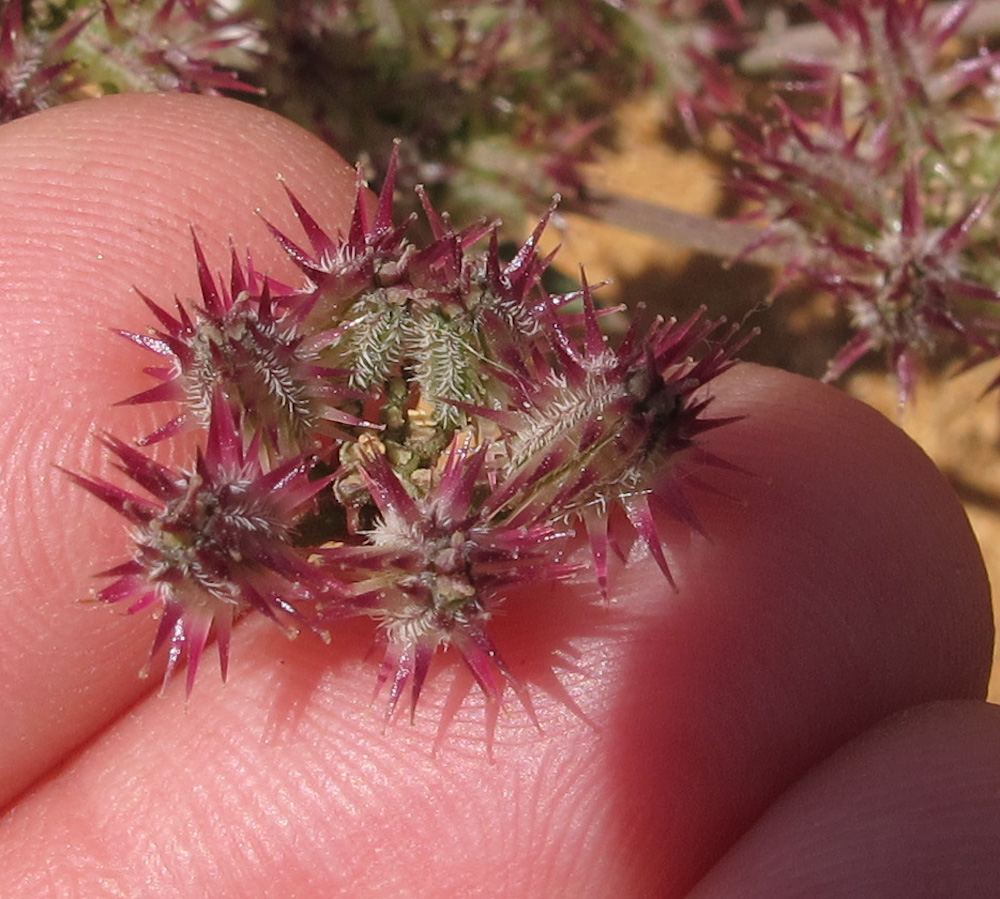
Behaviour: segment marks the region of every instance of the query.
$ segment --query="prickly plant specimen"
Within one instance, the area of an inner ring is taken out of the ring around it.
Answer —
[[[148,494],[148,498],[96,478],[71,475],[76,482],[121,514],[129,522],[133,547],[130,558],[102,574],[115,579],[96,595],[102,602],[127,602],[129,613],[153,607],[161,618],[151,654],[169,644],[167,678],[184,655],[187,659],[187,688],[190,693],[204,648],[213,628],[217,640],[223,677],[227,672],[230,634],[235,620],[253,610],[273,619],[296,617],[296,603],[309,597],[308,590],[323,583],[320,572],[293,543],[294,528],[314,496],[326,486],[327,480],[310,478],[314,460],[304,456],[294,457],[267,471],[261,462],[259,439],[247,445],[227,403],[217,392],[204,451],[199,451],[190,469],[174,472],[112,436],[104,438],[104,444],[117,461],[117,467]]]
[[[395,184],[390,177],[373,207],[360,179],[352,221],[344,234],[327,234],[289,192],[306,244],[271,229],[304,277],[294,290],[233,259],[228,285],[213,279],[195,242],[201,292],[198,303],[178,302],[176,315],[144,297],[159,327],[149,334],[121,333],[167,362],[146,370],[160,383],[125,401],[178,403],[182,411],[144,441],[156,443],[184,429],[200,429],[205,448],[186,470],[171,472],[112,437],[106,444],[122,470],[155,498],[155,502],[93,478],[74,478],[130,520],[134,547],[131,559],[105,574],[117,578],[98,595],[109,602],[128,597],[134,610],[160,603],[163,615],[157,646],[171,639],[170,669],[188,646],[190,684],[208,630],[215,624],[225,656],[232,621],[254,611],[332,636],[344,617],[368,617],[384,650],[378,684],[389,682],[389,714],[407,693],[413,710],[437,652],[457,649],[490,701],[510,685],[530,704],[489,635],[489,623],[512,587],[567,579],[581,568],[565,557],[577,532],[589,535],[596,581],[609,596],[609,519],[619,511],[672,582],[657,511],[701,528],[691,494],[707,473],[726,464],[699,445],[702,434],[731,420],[711,417],[711,381],[731,367],[749,335],[698,314],[684,322],[655,319],[644,329],[636,324],[617,345],[604,335],[591,287],[553,297],[541,285],[550,258],[537,250],[546,215],[520,249],[504,259],[495,228],[481,223],[458,231],[421,196],[431,240],[419,246],[391,216]]]

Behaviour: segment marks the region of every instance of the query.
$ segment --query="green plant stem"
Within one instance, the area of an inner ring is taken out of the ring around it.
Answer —
[[[839,51],[840,45],[837,39],[823,23],[815,22],[792,26],[786,26],[783,21],[783,14],[779,12],[781,20],[772,25],[766,24],[751,48],[740,56],[738,68],[747,75],[759,75],[780,69],[796,59],[831,57]],[[1000,33],[1000,0],[982,0],[970,12],[957,31],[960,36],[968,38],[984,37]],[[935,18],[943,14],[952,3],[942,2],[931,4],[928,8],[929,17]]]
[[[650,202],[616,194],[605,194],[596,199],[564,206],[564,211],[581,213],[591,218],[675,244],[684,248],[729,259],[741,256],[747,260],[764,265],[780,265],[788,261],[780,249],[770,245],[755,246],[762,236],[762,229],[751,225],[673,209]]]

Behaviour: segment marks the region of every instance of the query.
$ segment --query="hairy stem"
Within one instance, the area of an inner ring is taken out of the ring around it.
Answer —
[[[606,194],[597,199],[575,204],[567,204],[565,211],[578,212],[594,219],[673,243],[691,250],[731,259],[741,255],[749,261],[765,265],[779,265],[788,261],[779,247],[768,245],[757,245],[762,236],[762,229],[755,226],[677,210],[646,201],[615,194]]]
[[[840,45],[837,38],[823,23],[813,22],[792,26],[786,26],[783,13],[778,11],[773,22],[768,22],[750,49],[743,53],[739,60],[739,69],[747,75],[759,75],[781,69],[791,62],[805,58],[821,58],[833,56],[838,52]],[[982,38],[1000,33],[1000,0],[980,0],[961,24],[957,34],[967,38]],[[950,1],[931,4],[928,8],[929,19],[937,19],[951,5]]]

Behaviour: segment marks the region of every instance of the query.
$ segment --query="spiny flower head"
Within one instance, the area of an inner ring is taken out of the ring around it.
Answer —
[[[847,304],[857,334],[830,362],[826,379],[836,379],[868,351],[885,351],[896,376],[901,404],[913,393],[920,357],[932,355],[944,342],[962,341],[970,355],[976,351],[992,356],[991,333],[967,313],[963,315],[961,303],[973,301],[979,306],[998,303],[1000,294],[974,278],[965,251],[970,231],[994,201],[987,195],[946,228],[929,228],[919,205],[917,176],[912,170],[906,174],[898,231],[888,229],[879,241],[867,247],[837,247],[846,261],[834,287]],[[815,282],[822,285],[827,273],[815,272]]]
[[[944,49],[973,5],[963,0],[934,10],[924,1],[897,3],[886,0],[853,0],[842,4],[817,3],[811,8],[839,42],[839,52],[828,58],[801,62],[788,103],[778,99],[766,121],[745,120],[736,131],[738,146],[736,186],[771,224],[763,241],[779,245],[787,261],[782,281],[800,281],[830,291],[848,313],[856,334],[831,362],[827,377],[836,378],[869,351],[884,351],[896,376],[901,405],[910,398],[921,360],[948,354],[964,360],[988,356],[994,328],[985,322],[996,315],[998,268],[995,251],[993,203],[997,165],[995,128],[982,117],[998,71],[996,54],[983,52],[954,61]]]
[[[938,129],[933,114],[965,87],[990,81],[989,69],[996,64],[995,54],[983,53],[945,65],[944,51],[976,4],[976,0],[959,0],[934,6],[926,0],[848,0],[836,3],[822,0],[809,3],[811,12],[831,31],[839,43],[837,55],[827,60],[802,60],[798,67],[814,79],[809,89],[822,91],[845,81],[858,85],[850,109],[852,114],[873,114],[900,122],[910,120],[904,127],[915,128],[914,136],[933,137]]]
[[[121,514],[132,525],[133,557],[100,574],[115,580],[96,594],[99,600],[111,603],[125,601],[131,614],[152,607],[161,618],[151,656],[169,643],[166,680],[184,655],[188,661],[187,690],[192,688],[202,653],[213,627],[217,639],[223,678],[227,669],[230,633],[235,620],[246,612],[257,611],[271,618],[296,614],[295,603],[323,582],[318,571],[292,543],[294,528],[314,498],[329,481],[309,478],[314,462],[306,457],[293,458],[269,470],[261,464],[259,444],[244,448],[242,434],[225,401],[217,394],[204,453],[200,450],[191,471],[173,471],[110,435],[101,441],[117,460],[117,467],[151,496],[147,498],[103,480],[70,473],[73,480]]]
[[[705,318],[703,309],[683,323],[656,318],[642,338],[635,323],[619,346],[613,348],[601,330],[590,289],[585,285],[584,337],[579,341],[572,339],[563,321],[551,312],[548,334],[552,355],[539,354],[506,379],[512,394],[508,408],[499,410],[478,409],[478,414],[498,424],[504,436],[500,470],[506,480],[489,501],[491,509],[509,509],[510,522],[583,520],[590,537],[598,581],[607,593],[608,522],[612,508],[621,507],[669,581],[673,581],[655,522],[656,506],[700,530],[698,519],[680,485],[679,470],[685,465],[726,464],[699,446],[699,435],[733,420],[708,417],[710,382],[734,365],[736,354],[753,335]],[[690,485],[699,483],[690,473],[683,479]]]
[[[409,218],[401,225],[394,224],[392,214],[398,156],[398,144],[392,156],[384,185],[373,213],[367,188],[360,165],[357,171],[356,197],[348,232],[328,235],[290,190],[286,189],[290,202],[310,244],[310,249],[303,248],[274,226],[268,225],[275,238],[308,279],[307,291],[316,293],[315,316],[332,317],[339,314],[344,303],[348,302],[361,291],[375,284],[393,284],[412,247],[407,240],[407,230],[414,218]]]
[[[447,218],[438,214],[424,193],[420,193],[433,240],[419,250],[406,237],[406,226],[393,226],[391,213],[396,169],[394,162],[380,193],[374,215],[369,215],[367,193],[360,187],[349,231],[336,237],[326,234],[292,196],[292,202],[313,249],[307,251],[276,230],[275,236],[308,278],[314,317],[334,316],[346,334],[338,349],[342,366],[352,372],[352,385],[364,391],[376,390],[408,370],[437,423],[449,429],[462,425],[464,416],[456,402],[480,403],[488,393],[487,375],[481,361],[497,351],[489,346],[513,342],[519,346],[538,333],[540,300],[534,292],[549,260],[538,254],[537,243],[550,215],[545,215],[532,235],[508,264],[501,263],[496,228],[481,223],[456,232]],[[492,235],[487,253],[474,253],[469,250],[487,234]]]
[[[318,450],[323,442],[342,435],[341,426],[363,425],[362,421],[340,407],[361,395],[345,387],[347,372],[325,365],[324,359],[343,334],[339,328],[308,334],[303,322],[309,303],[308,297],[272,296],[270,282],[260,278],[249,263],[245,271],[233,254],[229,286],[215,283],[199,243],[195,239],[195,248],[202,302],[190,312],[178,302],[176,318],[146,297],[142,298],[163,328],[146,335],[119,330],[121,335],[165,358],[169,365],[146,369],[163,382],[124,401],[128,404],[173,401],[183,404],[182,412],[143,440],[153,443],[187,428],[211,424],[214,399],[221,394],[249,434],[259,434],[267,450],[280,456]]]
[[[292,97],[287,105],[305,126],[314,128],[349,156],[365,157],[377,182],[389,167],[389,140],[403,134],[407,143],[400,164],[401,203],[417,209],[412,188],[425,184],[437,203],[464,217],[485,214],[515,224],[538,212],[555,192],[573,201],[587,196],[586,164],[617,138],[616,111],[644,91],[680,114],[694,134],[710,109],[734,97],[716,57],[733,46],[737,30],[723,20],[740,18],[739,0],[726,0],[727,16],[708,0],[561,0],[547,3],[505,0],[477,3],[440,0],[297,0],[281,4],[271,35],[287,51],[261,74],[272,97]]]
[[[215,0],[56,0],[28,5],[22,0],[5,0],[0,11],[0,123],[55,104],[107,93],[163,90],[216,94],[224,91],[261,92],[235,71],[252,69],[263,46],[257,24]]]
[[[84,7],[69,17],[57,28],[49,30],[25,26],[23,0],[5,0],[0,9],[0,123],[49,107],[59,101],[60,96],[71,94],[81,86],[81,79],[69,71],[73,63],[65,57],[65,52],[94,15]]]
[[[247,69],[252,67],[254,57],[261,47],[258,26],[244,15],[231,13],[219,0],[102,0],[101,28],[95,27],[83,35],[77,49],[81,59],[95,75],[110,69],[115,82],[124,79],[128,90],[169,90],[215,94],[226,90],[260,93],[260,89],[243,80],[230,66]]]
[[[400,202],[412,204],[414,186],[424,183],[434,194],[446,193],[448,209],[522,218],[524,210],[558,192],[568,193],[582,182],[580,167],[591,141],[577,140],[605,126],[614,102],[642,80],[642,66],[631,46],[628,17],[614,5],[583,0],[545,4],[517,2],[454,3],[443,0],[392,0],[379,4],[338,0],[298,0],[283,5],[274,27],[284,45],[295,48],[277,66],[264,73],[269,91],[279,96],[297,87],[296,107],[306,124],[332,137],[332,143],[354,157],[368,156],[380,181],[389,164],[388,153],[378,152],[400,133],[408,140],[400,174],[405,191]]]
[[[513,584],[560,579],[575,569],[559,561],[558,543],[569,534],[545,523],[513,527],[490,511],[485,445],[473,447],[467,433],[452,442],[426,491],[412,496],[384,454],[368,454],[361,471],[379,515],[362,546],[331,548],[325,559],[342,582],[333,597],[333,615],[364,614],[378,621],[386,649],[378,680],[379,687],[390,681],[389,715],[406,689],[410,689],[411,709],[415,707],[431,661],[439,648],[451,646],[459,651],[489,700],[499,700],[505,682],[518,686],[498,654],[485,627],[504,598],[504,589]]]
[[[722,54],[735,52],[747,42],[741,30],[745,17],[739,0],[724,0],[725,15],[721,14],[713,0],[661,0],[652,4],[645,0],[622,0],[623,12],[632,19],[641,58],[647,59],[655,74],[657,92],[666,97],[676,111],[689,136],[697,141],[701,139],[703,128],[721,115],[731,114],[741,105],[733,78],[721,61]]]

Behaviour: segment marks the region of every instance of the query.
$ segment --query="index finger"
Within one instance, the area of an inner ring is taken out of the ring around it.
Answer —
[[[214,269],[227,267],[230,242],[240,251],[252,247],[257,264],[277,277],[295,278],[296,271],[270,235],[257,210],[265,207],[275,224],[294,233],[296,223],[279,178],[285,179],[334,229],[346,224],[355,196],[355,173],[322,143],[281,118],[241,103],[206,97],[126,95],[62,106],[0,128],[0,279],[3,284],[0,419],[0,506],[5,524],[0,559],[4,582],[0,601],[6,632],[0,654],[0,716],[6,735],[0,746],[0,807],[149,688],[135,677],[148,652],[152,621],[95,610],[90,615],[76,604],[92,591],[91,574],[117,561],[122,545],[121,521],[70,483],[53,465],[101,474],[107,467],[92,434],[108,428],[127,440],[150,432],[164,413],[144,407],[112,408],[112,404],[148,386],[140,353],[109,329],[147,330],[151,323],[135,292],[136,288],[169,304],[173,296],[196,297],[198,284],[191,244],[192,225]],[[169,444],[157,448],[163,459],[177,448]]]

